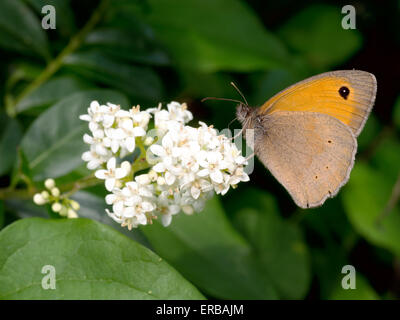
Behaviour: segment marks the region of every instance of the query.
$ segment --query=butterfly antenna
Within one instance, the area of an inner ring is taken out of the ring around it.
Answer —
[[[233,86],[243,99],[246,105],[248,106],[248,103],[245,97],[241,91],[239,89],[234,82],[229,83]]]
[[[229,101],[234,102],[241,103],[243,102],[238,100],[225,98],[210,97],[206,97],[202,99],[201,102],[203,102],[207,100],[216,100]]]
[[[237,121],[237,117],[236,117],[230,121],[228,125],[228,130],[230,126],[236,119]]]

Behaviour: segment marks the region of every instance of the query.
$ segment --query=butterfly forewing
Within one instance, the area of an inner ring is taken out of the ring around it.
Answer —
[[[269,114],[280,111],[292,111],[315,112],[326,114],[336,118],[351,128],[356,137],[359,135],[371,110],[375,100],[376,91],[377,87],[376,80],[373,74],[364,71],[354,70],[345,70],[324,73],[299,82],[280,92],[266,102],[258,111],[260,115]]]

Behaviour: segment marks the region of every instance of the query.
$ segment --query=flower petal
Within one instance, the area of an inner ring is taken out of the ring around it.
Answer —
[[[215,182],[216,183],[222,183],[223,181],[223,176],[221,172],[222,171],[217,170],[213,170],[210,174],[210,176],[211,180]]]
[[[153,154],[157,156],[162,157],[166,155],[166,153],[163,147],[157,144],[154,144],[150,146],[150,150]]]
[[[105,180],[105,186],[108,191],[112,191],[116,183],[116,179],[114,178],[109,178]]]

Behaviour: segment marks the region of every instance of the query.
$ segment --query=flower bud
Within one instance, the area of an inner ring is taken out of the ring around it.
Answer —
[[[34,203],[38,205],[42,205],[46,203],[46,201],[40,193],[36,193],[33,198]]]
[[[147,137],[146,137],[144,141],[144,145],[147,146],[151,145],[154,141],[154,138],[149,136]]]
[[[76,212],[72,209],[68,209],[67,216],[69,218],[78,218],[78,216]]]
[[[56,212],[60,212],[62,208],[62,205],[60,203],[56,202],[51,206],[52,211]]]
[[[68,211],[67,207],[63,206],[62,206],[61,210],[59,212],[60,215],[63,216],[67,216],[68,212]]]
[[[42,190],[41,195],[43,198],[43,199],[48,200],[49,196],[49,193],[47,191],[43,191]]]
[[[158,177],[157,180],[157,184],[160,185],[160,186],[165,184],[165,179],[162,177]]]
[[[145,185],[150,183],[151,181],[149,175],[150,174],[142,174],[140,175],[135,177],[135,180],[139,183]]]
[[[158,177],[158,175],[154,170],[150,170],[148,174],[150,180],[152,181],[156,181]]]
[[[70,204],[73,210],[78,211],[80,209],[80,205],[77,201],[73,200],[70,200]]]
[[[46,188],[50,190],[55,187],[55,183],[54,179],[47,179],[44,184]]]
[[[56,187],[55,187],[51,189],[51,194],[55,197],[59,197],[60,195],[60,190]]]

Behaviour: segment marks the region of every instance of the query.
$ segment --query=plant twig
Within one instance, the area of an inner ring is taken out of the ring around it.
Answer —
[[[35,80],[25,87],[25,88],[12,102],[8,102],[8,105],[6,107],[7,112],[10,117],[14,117],[17,113],[16,107],[21,100],[33,92],[45,82],[61,68],[66,57],[75,51],[79,48],[89,32],[98,24],[106,9],[110,0],[103,0],[95,10],[89,20],[83,28],[74,36],[70,40],[67,46],[60,52],[58,56],[51,61],[47,66],[38,76]]]

